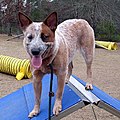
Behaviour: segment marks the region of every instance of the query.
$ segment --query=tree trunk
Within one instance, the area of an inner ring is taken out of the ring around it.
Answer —
[[[12,32],[11,23],[9,21],[8,26],[8,36],[12,36]]]

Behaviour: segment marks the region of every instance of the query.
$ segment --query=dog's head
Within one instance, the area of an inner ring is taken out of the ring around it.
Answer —
[[[24,36],[24,40],[23,42],[24,46],[29,54],[31,58],[31,62],[33,67],[37,69],[39,69],[42,64],[42,60],[49,56],[50,54],[51,49],[54,47],[55,37],[55,31],[57,27],[57,13],[55,12],[51,13],[43,22],[34,22],[24,14],[20,12],[19,12],[18,16],[19,18],[20,26],[23,32]]]

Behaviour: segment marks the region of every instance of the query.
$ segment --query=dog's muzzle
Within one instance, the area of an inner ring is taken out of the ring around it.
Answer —
[[[42,55],[45,51],[49,49],[51,45],[47,44],[47,45],[39,47],[33,48],[31,50],[31,54],[34,56]]]
[[[44,54],[46,54],[46,51],[49,49],[50,45],[46,45],[45,47],[44,45],[44,50],[42,46],[42,48],[40,47],[36,48],[32,48],[31,51],[31,55],[32,53],[31,58],[31,62],[32,66],[36,69],[39,69],[41,67]]]
[[[40,54],[40,49],[38,48],[35,48],[31,49],[32,56],[33,54],[35,56]]]

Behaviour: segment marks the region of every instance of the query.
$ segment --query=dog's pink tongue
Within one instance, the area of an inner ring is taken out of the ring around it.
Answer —
[[[39,69],[40,68],[42,64],[42,60],[41,56],[33,56],[31,60],[32,65],[35,69]]]

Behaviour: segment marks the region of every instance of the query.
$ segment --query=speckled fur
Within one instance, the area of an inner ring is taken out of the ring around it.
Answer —
[[[32,22],[28,17],[21,13],[20,12],[19,17],[22,29],[25,37],[24,38],[24,45],[30,57],[32,56],[31,52],[30,52],[33,47],[40,46],[41,48],[41,53],[40,53],[43,59],[43,61],[42,65],[39,70],[35,70],[31,65],[32,74],[33,73],[35,97],[35,105],[33,110],[29,115],[29,117],[32,117],[40,112],[40,99],[42,89],[42,85],[41,82],[42,78],[45,74],[51,72],[48,66],[51,62],[53,65],[54,72],[57,76],[58,80],[58,88],[56,94],[56,98],[53,110],[53,114],[58,115],[59,113],[62,109],[62,96],[64,88],[65,82],[65,81],[68,82],[69,78],[72,73],[72,70],[73,66],[72,61],[76,52],[77,51],[81,51],[82,54],[85,60],[87,68],[87,80],[86,88],[88,89],[92,89],[92,72],[91,67],[93,59],[95,43],[94,32],[93,30],[88,23],[88,22],[82,19],[75,19],[67,20],[56,26],[56,19],[57,15],[54,11],[54,13],[50,14],[45,21],[46,22],[35,23],[37,22]],[[49,34],[49,37],[50,36],[48,41],[47,42],[43,42],[40,36],[42,34],[40,33]],[[32,33],[34,37],[32,41],[28,43],[28,35]],[[46,46],[49,44],[51,46],[48,50]],[[50,25],[52,21],[54,24]],[[31,44],[29,46],[29,48],[27,44]]]

